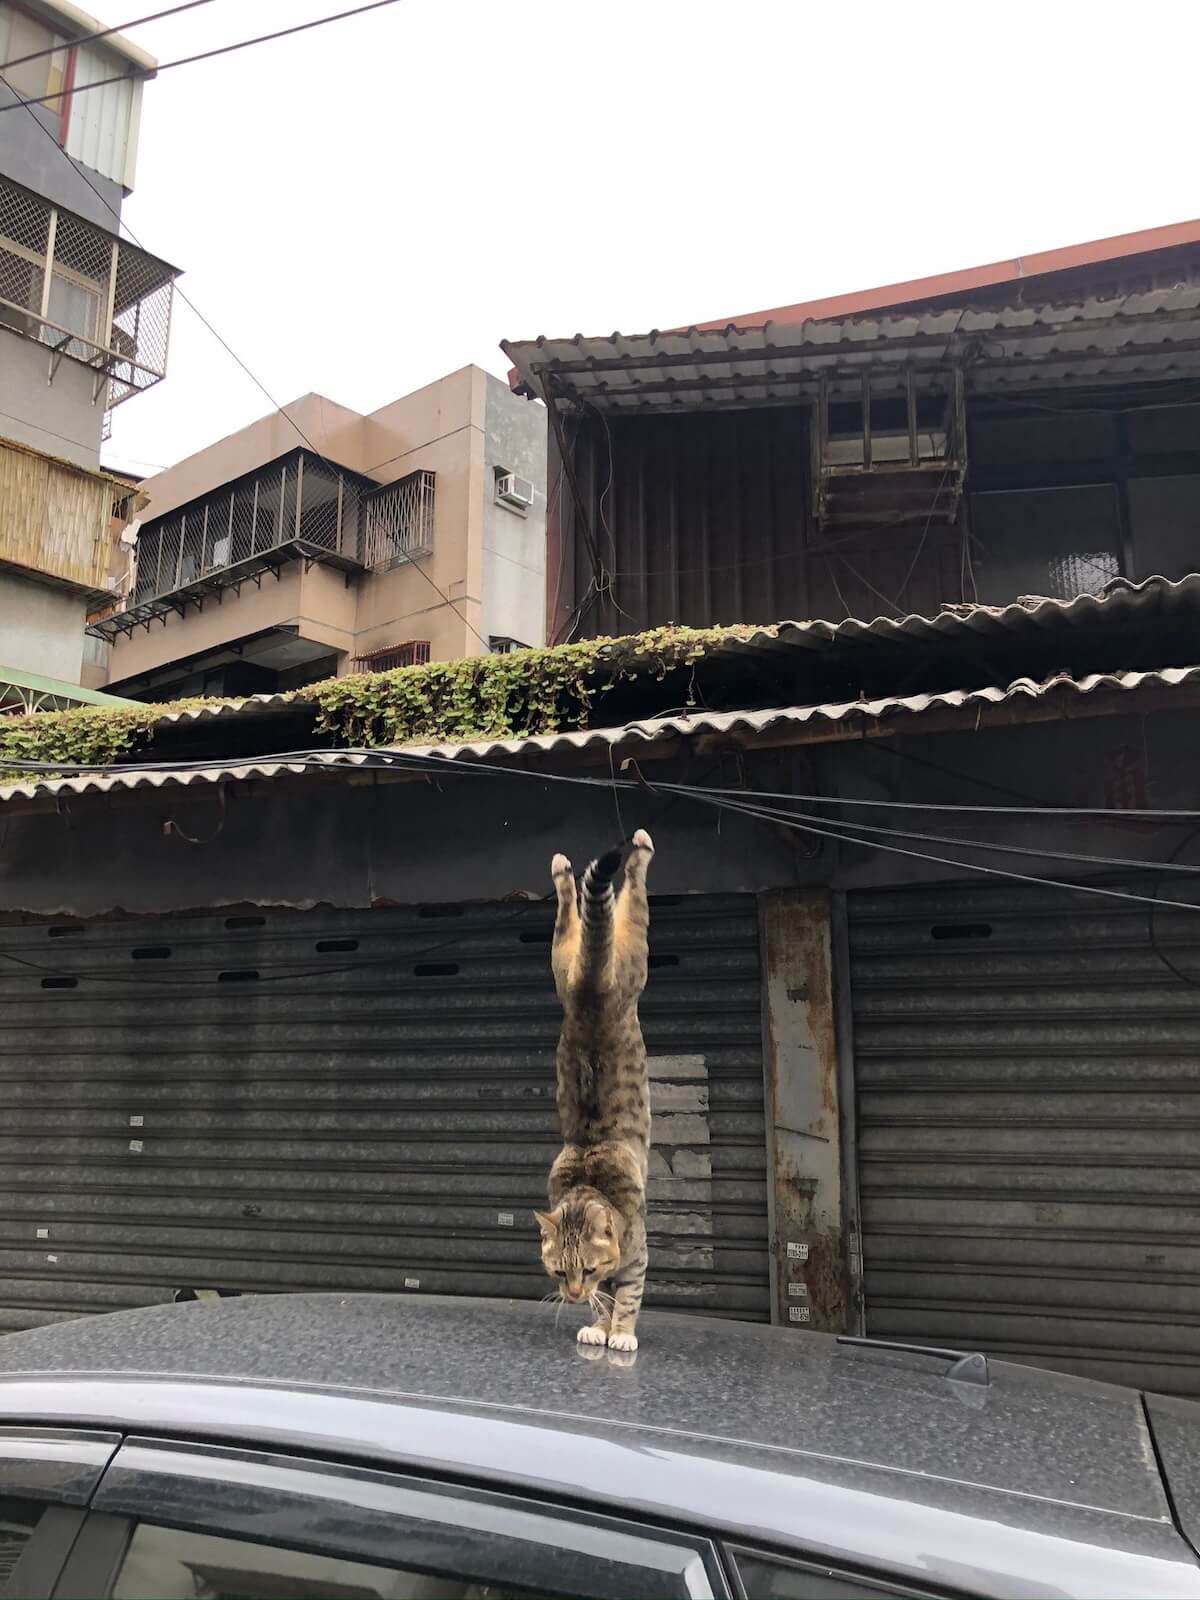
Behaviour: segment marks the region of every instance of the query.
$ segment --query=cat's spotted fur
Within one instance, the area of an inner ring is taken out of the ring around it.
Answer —
[[[642,1300],[647,1263],[645,1198],[651,1119],[645,1052],[637,1005],[647,977],[649,915],[645,879],[654,848],[648,833],[640,829],[632,838],[619,895],[613,889],[622,865],[622,852],[612,851],[587,867],[578,896],[569,860],[558,854],[551,867],[559,902],[551,956],[554,980],[565,1013],[557,1051],[557,1099],[564,1144],[549,1174],[549,1212],[536,1214],[542,1234],[542,1261],[567,1301],[592,1303],[596,1320],[578,1334],[580,1341],[626,1351],[637,1350],[635,1327]]]

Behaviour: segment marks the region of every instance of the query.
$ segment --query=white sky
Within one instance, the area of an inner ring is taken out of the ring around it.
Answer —
[[[165,75],[145,88],[137,187],[124,214],[146,246],[184,269],[183,287],[280,403],[313,389],[364,412],[471,361],[503,375],[499,338],[644,330],[747,312],[1179,220],[1200,214],[1194,151],[1200,8],[1187,0],[1059,0],[910,4],[796,0],[404,0],[382,11]],[[166,381],[117,410],[106,461],[148,473],[268,412],[268,402],[178,299]],[[354,0],[216,0],[190,13],[130,31],[160,61],[348,7]],[[102,15],[113,24],[156,5],[150,0],[103,0]]]

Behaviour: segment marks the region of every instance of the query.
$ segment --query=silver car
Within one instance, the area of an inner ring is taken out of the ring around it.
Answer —
[[[853,1341],[713,1319],[646,1313],[636,1356],[575,1344],[575,1315],[522,1303],[412,1297],[297,1295],[212,1300],[80,1319],[0,1340],[0,1595],[73,1599],[351,1600],[487,1600],[530,1595],[629,1597],[1061,1596],[1200,1597],[1200,1406],[969,1355]]]

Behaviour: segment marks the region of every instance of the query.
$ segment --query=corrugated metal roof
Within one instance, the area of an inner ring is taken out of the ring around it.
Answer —
[[[1200,666],[1134,672],[1096,673],[1077,678],[1064,673],[1040,682],[1021,677],[1006,686],[721,713],[705,711],[636,721],[615,727],[516,738],[406,746],[369,752],[331,751],[317,753],[304,762],[286,760],[164,770],[138,770],[60,778],[40,778],[0,787],[0,804],[129,790],[300,776],[319,768],[360,767],[390,756],[463,762],[574,753],[623,745],[708,736],[762,735],[823,723],[847,729],[859,724],[865,737],[870,735],[872,724],[898,715],[916,720],[940,711],[963,712],[966,724],[980,709],[1061,695],[1065,699],[1105,692],[1132,692],[1140,689],[1200,686]]]
[[[1122,263],[1134,270],[1144,270],[1144,256],[1200,243],[1200,218],[1021,255],[920,278],[752,312],[731,318],[709,320],[699,325],[704,328],[723,328],[732,323],[738,327],[863,314],[936,299],[946,301],[999,285],[1012,285],[1011,293],[1028,292],[1030,279]]]
[[[238,699],[215,701],[207,704],[183,706],[166,710],[156,723],[156,728],[198,722],[210,722],[245,717],[264,717],[309,709],[316,710],[315,704],[303,700],[301,691],[288,691],[280,693],[261,693]]]
[[[555,389],[605,407],[670,409],[790,399],[815,391],[819,378],[856,383],[863,367],[964,365],[970,392],[1016,391],[1050,381],[1057,384],[1190,375],[1200,370],[1200,283],[1174,287],[1044,306],[956,307],[914,313],[661,332],[501,342],[525,386],[540,395],[543,375],[551,377]]]
[[[1191,574],[1177,581],[1154,576],[1136,583],[1123,579],[1113,580],[1102,594],[1082,595],[1069,600],[1031,597],[1000,607],[977,604],[947,608],[933,618],[914,615],[893,618],[791,621],[778,622],[711,646],[708,653],[717,657],[792,650],[802,651],[845,643],[871,645],[961,643],[974,636],[993,641],[1037,636],[1065,624],[1072,628],[1100,623],[1118,623],[1133,618],[1148,620],[1200,610],[1200,574]],[[156,727],[284,714],[313,708],[302,689],[279,694],[258,694],[241,699],[167,709],[157,723]]]
[[[69,797],[75,795],[110,793],[115,790],[152,789],[216,784],[229,781],[264,780],[303,775],[308,769],[303,762],[266,760],[227,766],[183,767],[172,769],[140,770],[136,768],[108,774],[97,773],[61,778],[32,778],[25,782],[0,786],[0,806],[19,800]],[[331,767],[368,759],[330,751],[322,760]]]
[[[586,750],[630,743],[714,735],[761,734],[802,727],[813,722],[847,725],[874,722],[898,715],[917,717],[940,710],[967,711],[1028,699],[1037,701],[1056,693],[1079,696],[1102,691],[1131,691],[1146,687],[1178,687],[1185,684],[1200,684],[1200,666],[1139,672],[1097,673],[1075,678],[1064,672],[1041,682],[1021,677],[1005,687],[992,687],[799,706],[718,713],[710,711],[631,722],[619,727],[504,740],[402,747],[404,756],[442,757],[450,761]]]

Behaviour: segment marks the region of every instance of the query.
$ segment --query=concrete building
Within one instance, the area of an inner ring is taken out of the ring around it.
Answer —
[[[117,236],[122,202],[133,186],[143,81],[156,70],[153,58],[116,34],[89,41],[103,26],[65,0],[0,0],[0,689],[21,690],[32,677],[55,702],[69,702],[82,677],[86,610],[111,599],[121,520],[113,511],[130,487],[98,469],[109,412],[164,377],[175,269]]]
[[[522,699],[506,661],[481,660],[452,733],[417,744],[404,713],[413,674],[373,680],[387,743],[368,751],[327,690],[143,710],[139,742],[107,770],[42,771],[1,787],[0,1062],[11,1152],[0,1164],[0,1205],[14,1221],[0,1271],[0,1329],[216,1290],[544,1295],[534,1213],[556,1148],[550,856],[587,857],[641,825],[654,836],[649,984],[640,1010],[651,1064],[648,1303],[685,1310],[1010,1357],[1170,1394],[1200,1392],[1200,1299],[1195,1110],[1200,1054],[1200,548],[1200,225],[1194,223],[817,306],[645,337],[534,339],[508,345],[521,387],[551,400],[554,443],[570,452],[548,544],[554,627],[574,640],[638,621],[639,637],[524,662]],[[566,662],[589,681],[547,717],[533,691]],[[747,623],[690,637],[657,623]],[[44,718],[34,737],[71,738],[63,719]]]
[[[137,535],[135,572],[127,599],[91,622],[91,638],[111,647],[106,679],[123,694],[150,701],[194,694],[237,694],[281,690],[350,671],[451,659],[543,640],[546,412],[515,397],[503,382],[469,366],[365,416],[314,393],[208,447],[141,485],[148,502]]]

